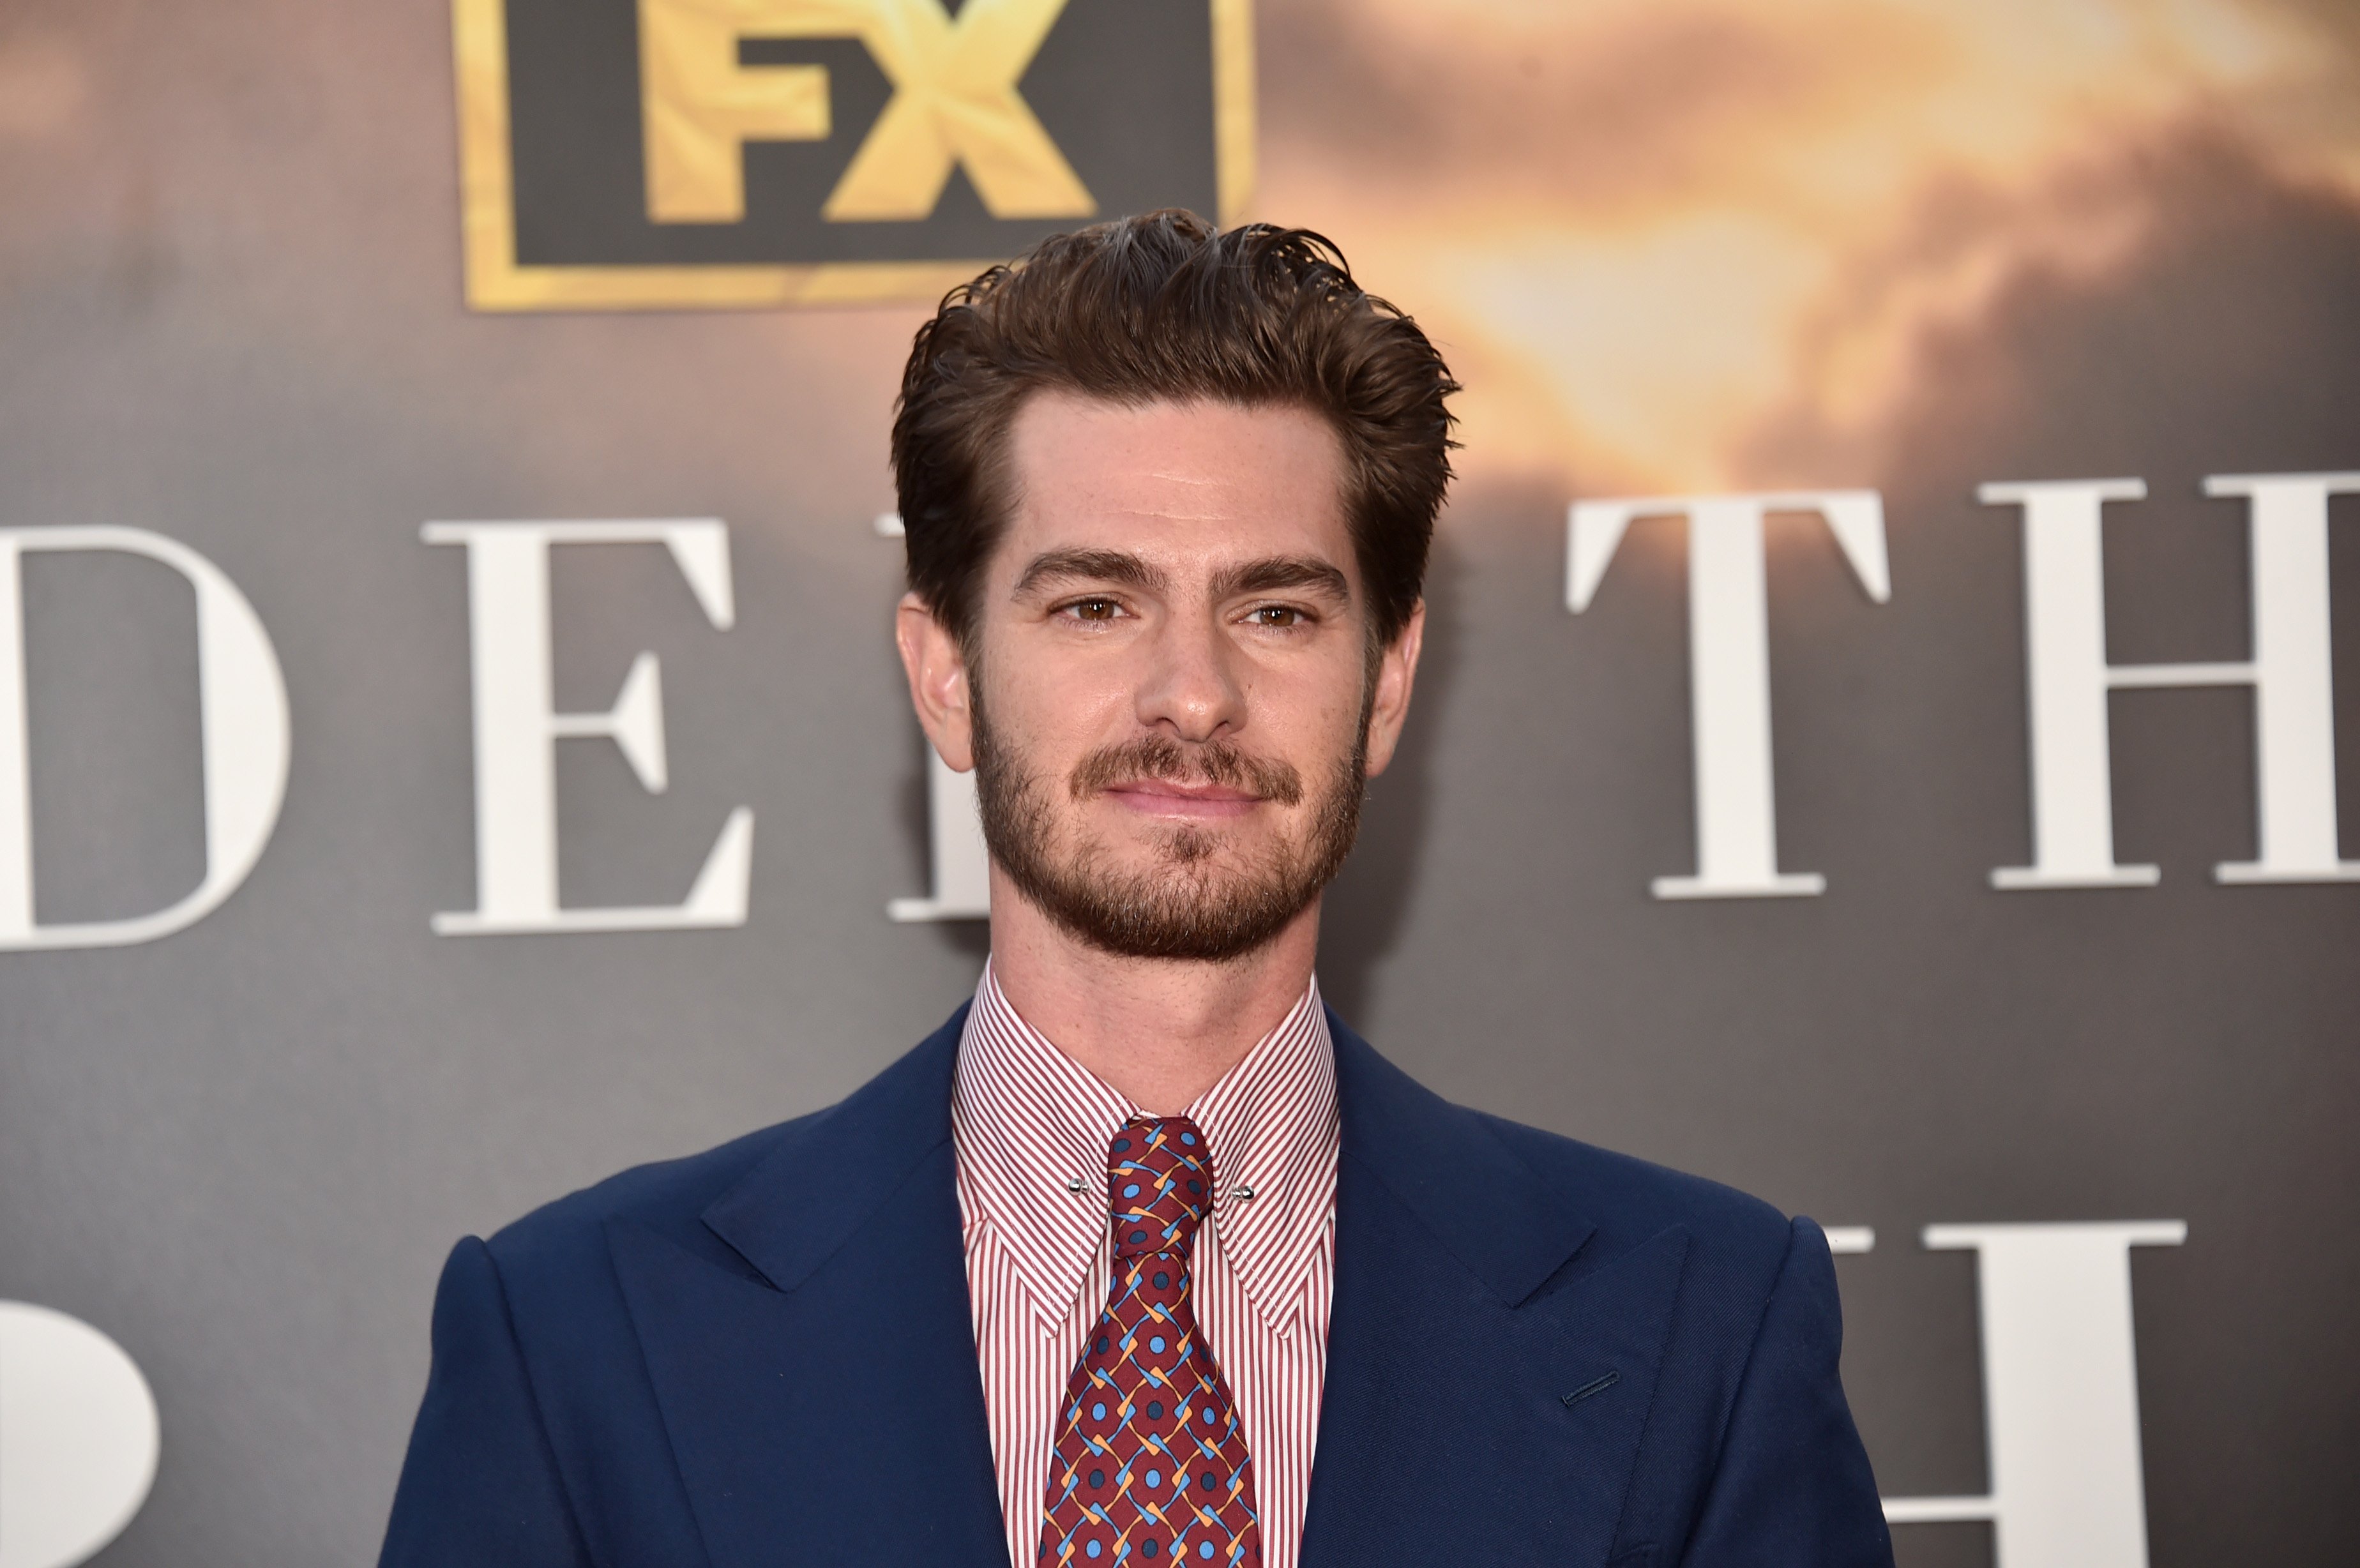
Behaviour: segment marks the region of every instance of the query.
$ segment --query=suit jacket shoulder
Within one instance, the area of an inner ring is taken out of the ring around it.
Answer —
[[[606,1267],[609,1230],[619,1225],[658,1236],[695,1258],[753,1278],[765,1278],[780,1247],[819,1246],[829,1221],[863,1219],[880,1182],[905,1177],[912,1163],[949,1135],[949,1075],[966,1010],[963,1007],[943,1027],[841,1102],[687,1157],[634,1167],[539,1208],[495,1233],[486,1244],[506,1275],[517,1282],[572,1280]],[[798,1210],[818,1225],[783,1236],[778,1223]],[[782,1289],[795,1281],[771,1278]]]
[[[1880,1505],[1837,1375],[1841,1330],[1832,1268],[1819,1227],[1725,1186],[1448,1103],[1408,1078],[1335,1019],[1344,1148],[1338,1187],[1337,1288],[1306,1561],[1539,1560],[1711,1568],[1751,1563],[1882,1568],[1891,1561]],[[1489,1493],[1495,1501],[1471,1515],[1463,1499]]]
[[[1677,1226],[1689,1237],[1688,1268],[1724,1277],[1729,1287],[1765,1300],[1794,1243],[1794,1222],[1775,1205],[1731,1186],[1485,1113],[1468,1112],[1568,1206],[1593,1223],[1580,1272],[1599,1268]]]
[[[777,1541],[802,1541],[816,1561],[861,1561],[860,1541],[878,1561],[915,1560],[921,1541],[943,1562],[985,1562],[950,1541],[1000,1542],[989,1453],[967,1312],[956,1202],[947,1167],[950,1075],[961,1015],[840,1104],[687,1158],[629,1169],[454,1248],[436,1300],[433,1363],[380,1560],[388,1568],[567,1568],[754,1564],[775,1560]],[[952,1419],[941,1399],[897,1401],[926,1422],[858,1441],[875,1400],[907,1380],[956,1388],[961,1365],[972,1396]],[[895,1500],[900,1464],[926,1456],[941,1484],[922,1504]]]
[[[533,1210],[493,1233],[485,1242],[510,1285],[578,1280],[585,1272],[606,1269],[606,1226],[619,1221],[641,1226],[719,1266],[751,1271],[730,1249],[718,1246],[699,1218],[705,1209],[745,1180],[748,1173],[807,1134],[807,1126],[825,1111],[770,1126],[693,1155],[629,1168]]]

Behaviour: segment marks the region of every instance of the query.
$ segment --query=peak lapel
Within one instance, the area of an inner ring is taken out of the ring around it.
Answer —
[[[609,1244],[693,1507],[716,1568],[767,1568],[783,1561],[845,1565],[917,1562],[1004,1568],[1006,1554],[967,1298],[949,1119],[951,1075],[962,1016],[845,1103],[815,1117],[705,1214],[706,1225],[759,1271],[759,1279],[725,1269],[634,1224],[610,1225]]]
[[[1594,1231],[1478,1117],[1431,1094],[1336,1024],[1343,1150],[1338,1180],[1337,1259],[1328,1369],[1303,1556],[1304,1568],[1543,1561],[1594,1568],[1609,1559],[1685,1257],[1686,1237],[1672,1231],[1589,1273],[1568,1269]]]

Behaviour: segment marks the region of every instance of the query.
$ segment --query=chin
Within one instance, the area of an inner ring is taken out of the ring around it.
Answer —
[[[1130,876],[1152,877],[1160,871],[1185,870],[1194,881],[1208,876],[1224,878],[1249,876],[1249,866],[1269,852],[1262,833],[1240,831],[1240,824],[1217,821],[1164,821],[1139,827],[1111,843],[1100,839],[1099,853],[1111,849],[1116,853],[1104,856],[1113,869]]]

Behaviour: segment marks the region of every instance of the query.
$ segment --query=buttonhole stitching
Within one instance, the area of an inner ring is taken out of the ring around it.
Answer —
[[[1573,1390],[1560,1396],[1562,1403],[1569,1408],[1581,1401],[1603,1391],[1619,1382],[1619,1373],[1611,1371]]]

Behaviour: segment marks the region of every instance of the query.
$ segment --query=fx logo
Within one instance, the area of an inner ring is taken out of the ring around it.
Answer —
[[[1251,0],[454,0],[469,303],[479,310],[751,306],[932,299],[1043,236],[1101,218],[1176,205],[1234,220],[1251,182],[1253,143]]]

